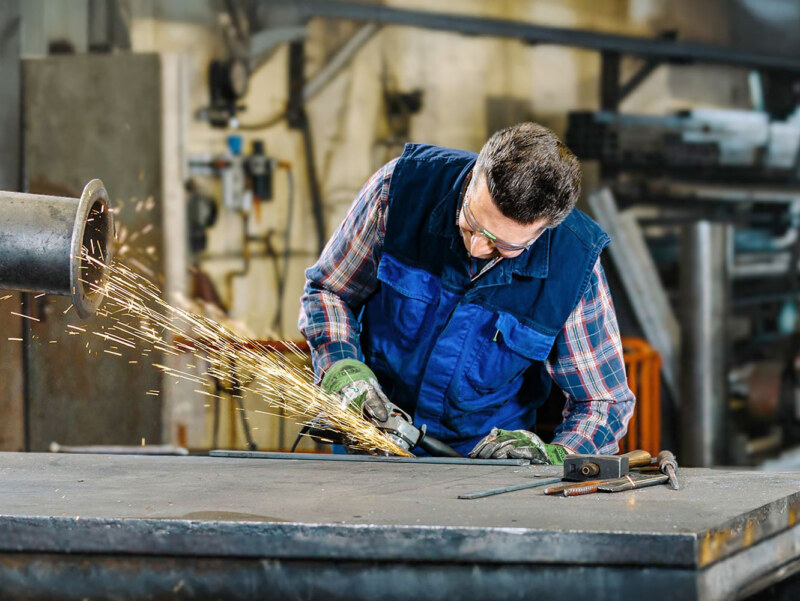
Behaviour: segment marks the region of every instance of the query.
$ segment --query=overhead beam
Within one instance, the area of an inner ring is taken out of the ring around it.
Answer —
[[[297,19],[302,20],[315,17],[338,18],[359,21],[368,21],[382,24],[407,26],[479,36],[487,36],[517,39],[525,43],[569,46],[602,52],[614,52],[624,55],[667,62],[719,64],[754,69],[763,69],[800,73],[800,59],[761,53],[746,52],[730,48],[697,43],[600,33],[584,30],[542,26],[520,21],[459,14],[414,10],[336,0],[263,0],[267,4],[279,6]]]

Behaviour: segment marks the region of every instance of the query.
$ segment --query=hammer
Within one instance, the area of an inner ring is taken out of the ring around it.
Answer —
[[[564,460],[564,470],[563,479],[578,482],[594,480],[601,480],[625,477],[629,472],[630,468],[651,465],[651,455],[643,450],[635,450],[622,455],[567,455]]]

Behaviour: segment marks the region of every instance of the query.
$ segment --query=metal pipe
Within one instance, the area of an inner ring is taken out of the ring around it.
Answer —
[[[723,461],[725,452],[724,444],[726,428],[726,357],[727,353],[725,329],[728,310],[728,285],[727,242],[729,226],[708,221],[699,221],[684,228],[681,244],[680,279],[682,326],[681,378],[682,402],[681,428],[682,463],[693,466],[706,466],[717,465]]]
[[[311,100],[321,91],[346,67],[358,52],[380,29],[382,25],[372,22],[368,22],[352,35],[330,59],[304,86],[302,92],[303,101],[307,103]]]
[[[9,192],[0,192],[0,288],[71,296],[78,316],[85,318],[94,313],[102,300],[102,295],[93,286],[102,286],[113,251],[114,227],[106,190],[100,180],[94,179],[86,185],[80,198],[73,198]],[[83,247],[96,262],[84,261],[82,251]]]

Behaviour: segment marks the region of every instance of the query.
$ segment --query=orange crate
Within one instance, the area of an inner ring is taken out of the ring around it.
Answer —
[[[628,426],[628,433],[620,442],[620,452],[624,453],[635,449],[644,449],[654,456],[661,450],[661,384],[660,373],[661,359],[659,353],[645,341],[639,338],[623,337],[622,341],[625,366],[629,385],[636,398],[636,406],[634,414]]]

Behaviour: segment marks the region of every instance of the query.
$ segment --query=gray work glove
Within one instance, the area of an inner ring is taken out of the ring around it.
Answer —
[[[393,405],[382,391],[375,375],[369,367],[362,362],[352,359],[346,359],[335,362],[327,371],[321,383],[322,388],[329,393],[339,395],[343,406],[374,422],[383,422],[387,420]]]
[[[534,464],[543,464],[562,465],[566,450],[563,446],[544,443],[536,434],[525,430],[516,430],[512,431],[493,428],[489,435],[480,440],[469,454],[470,458],[493,459],[528,459]]]

